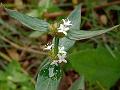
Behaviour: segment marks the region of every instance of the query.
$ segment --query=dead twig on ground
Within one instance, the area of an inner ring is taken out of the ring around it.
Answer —
[[[63,12],[62,10],[62,12],[58,12],[50,13],[45,13],[44,16],[46,18],[55,18],[59,16],[69,15],[68,14],[72,11]],[[105,3],[105,4],[98,6],[95,7],[94,10],[97,10],[108,7],[109,6],[120,4],[120,1],[115,1],[113,2]],[[83,7],[81,11],[82,13],[88,11],[88,9],[84,8]]]
[[[23,47],[18,45],[14,43],[8,39],[7,39],[4,37],[0,36],[1,39],[8,43],[12,46],[20,50],[22,50],[30,53],[34,53],[38,54],[47,55],[47,53],[45,52],[35,50],[27,47]]]

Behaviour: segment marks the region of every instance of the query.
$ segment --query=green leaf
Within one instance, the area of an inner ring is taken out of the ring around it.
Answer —
[[[42,64],[42,66],[38,75],[37,81],[36,88],[35,90],[58,90],[58,86],[61,78],[61,73],[62,73],[59,64],[58,66],[54,65],[50,65],[50,64],[49,60],[48,62],[45,63],[47,64]]]
[[[91,31],[80,30],[75,32],[68,33],[68,35],[69,33],[68,38],[74,40],[79,40],[91,38],[97,36],[108,32],[112,30],[118,29],[119,30],[120,29],[120,25],[117,25],[108,29],[103,30]]]
[[[32,38],[37,38],[44,34],[45,34],[45,32],[35,31],[33,32],[28,36]]]
[[[49,24],[46,22],[42,20],[40,20],[34,17],[31,17],[27,15],[20,13],[19,12],[7,9],[6,8],[7,13],[13,18],[19,21],[26,26],[34,30],[45,32],[48,32],[48,28]]]
[[[72,22],[72,26],[71,26],[69,31],[72,31],[67,33],[70,33],[75,31],[79,31],[81,22],[81,4],[77,6],[71,13],[68,17],[68,19]]]
[[[74,82],[70,88],[68,89],[71,90],[85,90],[85,83],[84,76],[80,76],[80,78]]]
[[[71,40],[65,37],[63,38],[61,38],[59,42],[60,47],[61,46],[64,46],[65,47],[65,51],[69,50],[75,43],[75,40]]]
[[[41,0],[39,4],[39,9],[41,12],[42,13],[46,12],[50,6],[52,2],[51,0]]]
[[[42,0],[39,2],[38,11],[38,15],[42,16],[45,12],[47,12],[51,5],[52,1],[50,0]]]
[[[91,84],[95,84],[96,86],[96,84],[100,87],[102,86],[108,90],[111,86],[113,86],[120,77],[120,57],[117,57],[117,59],[114,59],[110,53],[106,50],[107,49],[102,47],[100,48],[94,49],[90,49],[74,53],[70,55],[69,59],[72,66],[76,71],[85,76],[85,77]]]
[[[81,5],[78,5],[71,13],[68,17],[69,20],[71,21],[73,25],[71,27],[69,31],[78,30],[77,31],[80,29],[81,17]],[[70,49],[75,43],[75,40],[70,40],[69,38],[63,37],[65,38],[60,39],[60,45],[64,46],[66,51]],[[69,34],[70,32],[67,33]]]

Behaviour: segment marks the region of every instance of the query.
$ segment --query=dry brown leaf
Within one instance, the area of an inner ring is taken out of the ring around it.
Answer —
[[[7,52],[11,59],[16,60],[20,60],[20,56],[17,51],[16,49],[8,49]]]

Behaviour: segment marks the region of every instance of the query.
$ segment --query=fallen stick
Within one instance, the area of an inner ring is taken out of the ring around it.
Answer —
[[[59,16],[69,15],[68,14],[72,11],[65,11],[67,12],[62,11],[60,12],[48,13],[49,12],[44,13],[43,17],[44,16],[46,18],[55,18]],[[109,6],[120,4],[120,1],[113,1],[115,2],[111,2],[98,6],[95,7],[94,10],[97,10],[108,7]],[[88,9],[84,8],[83,7],[81,11],[82,13],[88,11]]]

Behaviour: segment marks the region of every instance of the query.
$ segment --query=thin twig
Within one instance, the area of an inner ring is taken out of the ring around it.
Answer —
[[[59,12],[49,13],[48,12],[44,13],[43,17],[44,16],[46,18],[54,18],[58,16],[62,16],[67,15],[72,11],[65,11],[67,12],[60,11]]]
[[[99,81],[96,81],[96,82],[101,89],[102,90],[106,90],[101,84]]]
[[[27,52],[39,54],[43,54],[46,55],[48,53],[39,51],[33,49],[20,46],[7,39],[4,37],[0,36],[1,39],[8,43],[12,46],[20,50],[26,51]]]
[[[44,16],[46,18],[54,18],[60,16],[68,15],[71,11],[64,12],[62,11],[63,12],[59,12],[49,13],[45,13]],[[115,2],[111,2],[98,6],[95,7],[94,10],[97,10],[108,7],[109,6],[120,4],[120,1],[113,1]],[[90,9],[84,8],[83,7],[81,11],[82,13],[88,11]]]
[[[1,52],[0,51],[0,56],[9,62],[11,61],[10,57],[9,57],[3,53]]]
[[[98,6],[97,6],[93,9],[96,10],[108,7],[109,6],[120,4],[120,1],[115,1],[113,2],[105,3],[105,4]],[[87,10],[82,10],[82,12],[86,11]]]

